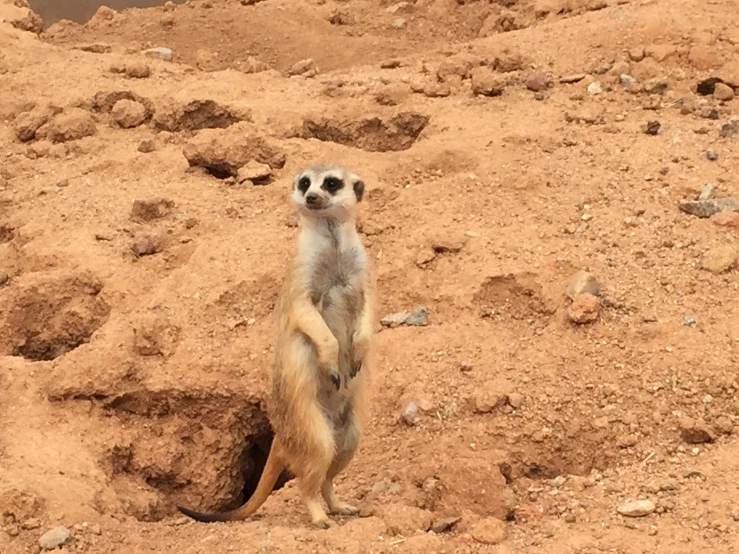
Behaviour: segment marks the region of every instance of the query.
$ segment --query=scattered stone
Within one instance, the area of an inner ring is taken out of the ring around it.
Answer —
[[[133,202],[132,209],[130,215],[130,219],[136,221],[148,222],[165,217],[171,213],[175,206],[174,202],[168,199],[162,198],[158,198],[151,200],[137,200]]]
[[[174,15],[170,13],[163,14],[159,21],[160,25],[165,28],[169,28],[173,27],[175,23],[175,19]]]
[[[156,145],[153,139],[149,137],[144,137],[141,141],[138,147],[138,151],[144,153],[151,153],[156,149]]]
[[[126,65],[124,71],[126,76],[130,78],[134,78],[141,79],[149,77],[151,73],[150,66],[146,62],[142,61],[138,61]]]
[[[385,9],[386,12],[390,14],[404,13],[408,13],[412,12],[414,8],[414,4],[410,2],[403,1],[392,5]]]
[[[9,282],[10,278],[9,274],[5,272],[0,271],[0,287],[4,286],[5,285]]]
[[[579,82],[586,78],[586,74],[582,73],[578,74],[568,75],[560,77],[559,82],[563,84],[571,84]]]
[[[697,199],[699,201],[706,201],[711,199],[714,195],[714,190],[715,188],[713,184],[707,183],[703,188]]]
[[[205,129],[227,128],[238,122],[251,120],[251,112],[230,107],[208,99],[206,100],[194,100],[183,104],[177,103],[161,106],[154,115],[153,120],[154,127],[159,130],[163,130],[171,132],[190,131]],[[127,98],[135,100],[145,103],[143,99],[137,98]]]
[[[254,160],[250,160],[243,167],[239,168],[236,178],[238,183],[243,183],[246,181],[250,181],[254,184],[265,184],[270,181],[271,173],[271,169],[269,165],[260,163]]]
[[[720,133],[720,138],[731,138],[739,136],[739,118],[732,118],[726,123],[722,127]]]
[[[554,478],[549,480],[548,483],[551,486],[556,488],[560,488],[566,483],[567,479],[565,476],[558,476]]]
[[[627,74],[621,74],[619,78],[622,85],[627,88],[630,89],[634,87],[637,83],[636,79],[635,79],[631,76]]]
[[[641,128],[644,133],[648,135],[653,135],[651,136],[657,135],[661,126],[660,122],[655,120],[649,120],[644,126],[643,124]]]
[[[96,131],[95,123],[90,113],[78,108],[72,108],[57,115],[46,124],[36,131],[36,138],[47,138],[53,142],[58,143],[75,140],[94,135]]]
[[[447,97],[451,95],[451,87],[446,83],[442,83],[437,81],[433,81],[428,83],[424,86],[423,91],[424,95],[431,98],[436,98]]]
[[[422,307],[417,307],[411,311],[409,316],[406,321],[406,324],[410,326],[426,326],[428,323],[428,313],[426,309]]]
[[[713,95],[714,99],[720,101],[727,102],[733,100],[735,94],[733,88],[721,82],[715,84]]]
[[[739,228],[739,212],[733,211],[723,211],[715,214],[710,217],[710,219],[715,225],[728,227],[732,227]]]
[[[702,265],[703,269],[715,274],[723,273],[734,267],[737,261],[737,252],[731,245],[724,245],[713,248],[706,252],[703,258]]]
[[[472,92],[477,95],[490,96],[498,96],[502,94],[505,88],[505,80],[492,69],[486,66],[482,66],[475,69],[471,72],[471,80]]]
[[[522,405],[524,401],[523,395],[519,393],[513,392],[508,395],[507,401],[510,406],[515,409],[519,409]]]
[[[27,142],[34,139],[38,129],[47,123],[52,114],[44,110],[24,112],[17,116],[14,122],[14,128],[16,136],[21,142]]]
[[[655,77],[647,80],[644,84],[644,91],[650,94],[654,94],[661,95],[665,93],[669,87],[669,83],[666,78],[662,77]]]
[[[135,256],[139,257],[156,254],[162,250],[162,246],[161,242],[157,237],[150,235],[140,235],[134,239],[130,247]]]
[[[433,514],[429,511],[418,508],[397,503],[391,503],[382,506],[378,509],[379,514],[386,523],[389,534],[394,536],[398,535],[408,537],[416,534],[419,532],[426,532],[430,527],[433,520]]]
[[[402,18],[397,18],[393,20],[392,24],[391,24],[393,28],[397,29],[401,29],[405,27],[407,22],[406,23],[406,19]]]
[[[439,534],[447,532],[451,530],[461,518],[459,517],[445,517],[433,521],[431,525],[431,529],[434,533]]]
[[[617,508],[617,512],[626,517],[642,517],[652,514],[656,509],[655,504],[649,500],[636,500],[634,501],[627,502],[620,504]]]
[[[679,205],[680,210],[682,211],[701,218],[708,218],[720,212],[728,212],[739,211],[739,197],[730,197],[728,198],[721,198],[715,199],[682,201]]]
[[[579,271],[571,278],[566,291],[567,296],[572,300],[578,295],[584,293],[588,293],[596,296],[600,294],[600,286],[596,278],[593,274],[583,270]]]
[[[734,425],[730,418],[726,416],[720,416],[714,423],[714,429],[717,434],[731,435],[734,429]]]
[[[165,61],[172,61],[173,57],[173,53],[171,49],[163,47],[157,47],[145,50],[144,49],[143,53],[146,57],[155,59],[159,59]]]
[[[288,69],[287,74],[289,76],[294,76],[301,75],[307,77],[315,77],[318,73],[318,68],[315,62],[312,58],[308,58],[297,62]]]
[[[45,550],[53,550],[63,545],[68,543],[71,538],[71,534],[70,530],[63,526],[57,526],[40,537],[39,542],[40,547]]]
[[[588,93],[592,95],[596,95],[600,94],[604,91],[603,90],[600,84],[596,81],[590,83],[587,88]]]
[[[696,323],[696,319],[692,316],[684,316],[683,321],[683,325],[686,326],[694,326]]]
[[[496,545],[502,543],[506,538],[506,526],[504,522],[499,519],[491,517],[487,517],[479,521],[472,529],[471,534],[474,540],[482,544],[489,545]]]
[[[37,529],[41,527],[41,523],[39,519],[37,518],[30,518],[22,522],[21,527],[26,530],[33,530]]]
[[[494,391],[488,390],[484,388],[478,388],[471,398],[471,402],[472,408],[475,413],[489,413],[499,409],[505,406],[508,400],[507,396]]]
[[[700,444],[713,442],[716,438],[714,434],[704,421],[700,420],[695,420],[691,418],[685,417],[680,420],[679,425],[680,433],[683,440],[690,444]]]
[[[124,99],[118,101],[114,106],[111,112],[111,116],[117,124],[123,128],[131,128],[139,126],[147,120],[147,109],[142,103],[130,100]]]
[[[241,71],[247,74],[251,74],[266,71],[270,69],[270,65],[251,56],[249,56],[240,66]]]
[[[699,110],[698,115],[703,118],[713,120],[719,120],[719,113],[716,109],[709,106],[705,106]],[[701,133],[700,131],[696,131],[697,133],[702,134],[707,134],[708,131]]]
[[[600,302],[597,296],[586,292],[577,295],[568,308],[567,313],[570,320],[576,323],[581,324],[592,322],[598,318],[600,309]]]
[[[419,410],[417,404],[413,401],[409,401],[403,408],[400,418],[402,422],[410,426],[416,426],[420,421],[420,415]]]
[[[551,80],[550,76],[545,73],[541,72],[536,72],[528,74],[524,81],[525,86],[530,90],[534,92],[542,92],[548,89],[551,84]]]
[[[706,152],[706,158],[711,161],[715,161],[717,160],[719,156],[717,152],[710,150]]]
[[[82,51],[99,54],[103,54],[112,52],[112,48],[110,45],[99,43],[92,43],[94,44],[83,45],[76,48]]]
[[[525,64],[523,57],[518,54],[509,54],[495,59],[495,66],[500,72],[507,73],[518,71],[522,70]]]

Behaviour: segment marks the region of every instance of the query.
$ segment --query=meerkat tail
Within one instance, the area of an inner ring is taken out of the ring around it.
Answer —
[[[266,461],[263,472],[256,489],[254,493],[247,503],[235,510],[227,512],[217,513],[202,513],[179,506],[176,508],[183,514],[197,521],[207,523],[212,522],[241,521],[246,519],[255,513],[262,505],[267,500],[284,468],[273,443]]]

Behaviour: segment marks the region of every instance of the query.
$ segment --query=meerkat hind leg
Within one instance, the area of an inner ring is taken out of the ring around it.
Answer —
[[[351,515],[355,515],[360,511],[356,507],[350,504],[340,501],[335,492],[333,485],[333,479],[346,468],[352,459],[356,451],[359,441],[359,432],[352,420],[347,426],[343,443],[327,472],[325,480],[322,485],[321,490],[322,495],[328,506],[330,513],[347,516]]]

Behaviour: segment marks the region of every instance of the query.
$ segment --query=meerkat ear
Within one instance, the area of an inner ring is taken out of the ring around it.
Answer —
[[[364,182],[360,178],[355,178],[353,182],[353,188],[356,198],[358,202],[362,201],[363,195],[364,197],[365,186]]]

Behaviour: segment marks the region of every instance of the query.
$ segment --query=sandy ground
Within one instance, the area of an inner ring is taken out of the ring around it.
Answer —
[[[738,360],[739,356],[739,224],[735,212],[700,218],[679,208],[711,182],[715,199],[739,196],[739,57],[739,12],[731,0],[557,0],[372,2],[191,0],[183,5],[116,11],[103,8],[85,25],[63,20],[48,27],[20,1],[1,0],[0,16],[0,551],[15,554],[58,545],[61,551],[98,553],[315,552],[356,553],[653,553],[736,552],[739,547]],[[252,521],[201,525],[178,515],[176,503],[207,511],[234,508],[254,489],[271,436],[263,405],[274,333],[272,308],[297,235],[288,195],[292,174],[313,161],[338,161],[354,169],[368,184],[360,234],[378,269],[379,317],[425,307],[427,325],[377,326],[378,362],[372,377],[373,417],[360,451],[337,485],[341,497],[362,507],[361,518],[340,518],[329,531],[312,530],[292,480],[275,492]],[[592,274],[573,302],[567,292],[579,270]],[[143,53],[156,46],[171,49],[171,61]]]

